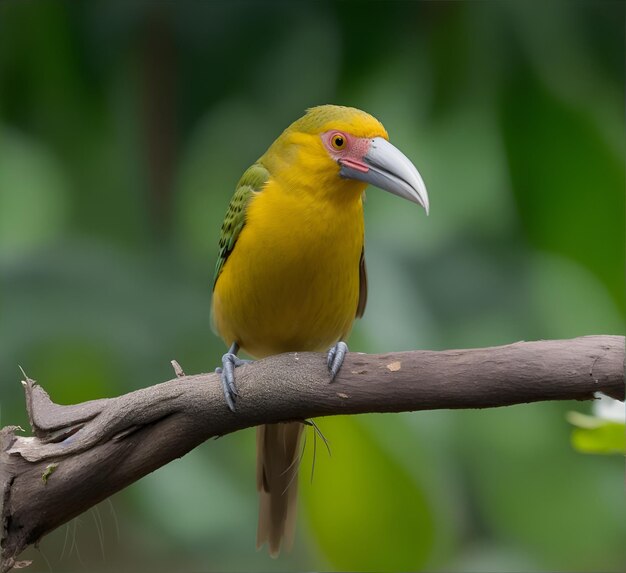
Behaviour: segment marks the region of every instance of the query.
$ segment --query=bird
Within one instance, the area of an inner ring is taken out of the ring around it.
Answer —
[[[371,115],[356,108],[336,105],[321,105],[312,108],[286,128],[259,159],[244,172],[231,199],[221,229],[213,286],[212,325],[229,349],[222,357],[222,366],[218,368],[227,406],[236,413],[236,368],[247,362],[236,356],[240,350],[257,359],[281,353],[299,351],[327,352],[329,383],[335,379],[348,349],[346,342],[356,318],[363,316],[367,298],[367,274],[365,265],[363,199],[368,183],[422,206],[428,215],[429,197],[423,180],[414,164],[390,142],[383,124]],[[277,557],[282,546],[289,549],[294,539],[297,498],[299,446],[303,425],[299,422],[260,425],[257,429],[257,487],[259,494],[258,549],[267,542],[271,557]]]

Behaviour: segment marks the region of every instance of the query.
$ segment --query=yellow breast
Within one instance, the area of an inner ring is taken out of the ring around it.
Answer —
[[[359,264],[363,243],[363,210],[361,197],[364,186],[355,185],[338,200],[320,201],[320,197],[309,193],[288,192],[275,181],[270,180],[262,192],[255,195],[248,206],[246,224],[215,285],[213,300],[213,318],[216,329],[228,345],[236,341],[244,351],[256,358],[292,350],[325,351],[333,344],[349,334],[355,317],[359,294]]]

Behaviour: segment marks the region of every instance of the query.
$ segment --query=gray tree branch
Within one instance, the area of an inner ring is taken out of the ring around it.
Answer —
[[[181,456],[209,438],[261,424],[341,414],[412,411],[445,408],[484,408],[547,400],[589,400],[597,390],[624,400],[624,336],[590,336],[566,340],[527,342],[482,349],[402,352],[376,355],[349,353],[335,382],[329,383],[324,355],[313,353],[292,353],[271,357],[237,369],[238,399],[235,415],[226,407],[218,377],[214,373],[185,376],[178,365],[175,379],[120,396],[66,406],[53,403],[45,391],[28,377],[23,383],[33,437],[20,437],[18,427],[6,427],[0,430],[0,572],[4,573],[18,564],[17,557],[27,546],[38,542],[44,535],[143,476]]]

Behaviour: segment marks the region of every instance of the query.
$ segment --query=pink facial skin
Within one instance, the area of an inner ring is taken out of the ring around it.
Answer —
[[[369,171],[369,167],[364,162],[364,158],[369,150],[371,143],[371,138],[358,138],[344,132],[332,130],[321,134],[321,138],[324,145],[330,156],[339,163],[351,168],[365,173]],[[344,148],[339,150],[335,149],[332,144],[332,139],[338,135],[345,139],[346,144]]]

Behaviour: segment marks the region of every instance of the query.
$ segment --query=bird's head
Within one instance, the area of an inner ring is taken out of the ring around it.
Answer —
[[[389,142],[387,132],[381,123],[371,115],[355,108],[331,105],[324,105],[308,109],[304,116],[289,126],[264,157],[274,162],[288,178],[302,178],[305,173],[322,188],[336,194],[360,195],[368,183],[374,186],[419,204],[429,213],[429,200],[425,185],[415,166],[405,155]]]

